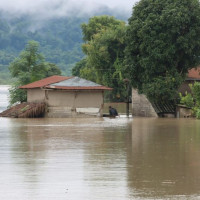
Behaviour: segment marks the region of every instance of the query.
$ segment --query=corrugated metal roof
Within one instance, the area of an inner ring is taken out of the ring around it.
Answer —
[[[112,90],[112,88],[109,88],[93,82],[82,78],[77,77],[73,77],[73,78],[67,80],[61,81],[57,83],[48,85],[46,88],[58,89],[67,90]]]
[[[66,80],[53,84],[51,84],[51,86],[55,86],[70,87],[91,87],[102,86],[102,85],[95,83],[91,81],[89,81],[85,79],[77,77],[73,77],[73,78]]]
[[[20,87],[22,89],[28,89],[37,88],[44,87],[50,84],[59,82],[65,80],[70,79],[73,77],[69,77],[59,76],[55,75],[55,76],[48,77],[44,79],[37,81],[34,82]]]
[[[90,86],[86,87],[77,86],[79,87],[72,86],[74,87],[65,86],[67,87],[63,86],[54,86],[51,85],[44,87],[48,89],[52,89],[67,90],[111,90],[113,89],[108,87],[102,86],[92,86],[94,87]]]
[[[173,102],[161,102],[157,103],[155,102],[151,102],[152,105],[157,114],[168,113],[175,113],[176,105],[175,107],[175,102],[171,101]]]

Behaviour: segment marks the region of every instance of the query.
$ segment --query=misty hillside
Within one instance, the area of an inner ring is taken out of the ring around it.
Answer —
[[[46,60],[49,62],[56,63],[60,67],[64,74],[69,74],[71,68],[73,64],[80,60],[83,56],[81,49],[82,38],[80,26],[81,23],[87,21],[87,19],[81,18],[68,18],[52,19],[44,22],[37,28],[38,24],[34,28],[34,21],[26,17],[22,17],[14,20],[6,20],[2,18],[0,20],[0,79],[4,79],[7,78],[8,70],[8,65],[15,57],[19,55],[19,52],[23,50],[28,40],[35,40],[40,43],[41,51],[45,56]]]
[[[19,56],[19,52],[23,50],[28,40],[33,40],[38,41],[40,44],[41,53],[46,57],[46,61],[54,63],[58,65],[64,74],[62,75],[70,75],[71,69],[77,61],[78,62],[84,56],[81,49],[82,39],[82,35],[80,25],[84,22],[88,22],[89,16],[81,17],[66,17],[56,18],[40,21],[28,16],[23,16],[16,18],[7,18],[1,14],[0,17],[0,84],[8,83],[7,82],[9,79],[9,72],[8,67],[9,63],[13,61],[15,57]],[[106,14],[110,14],[107,10]],[[105,14],[105,12],[101,13]]]

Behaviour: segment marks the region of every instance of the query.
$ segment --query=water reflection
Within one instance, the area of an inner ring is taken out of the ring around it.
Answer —
[[[140,118],[128,119],[124,118],[114,119],[105,118],[85,119],[12,119],[0,118],[0,169],[1,177],[0,181],[1,187],[0,199],[18,199],[22,200],[33,199],[64,199],[77,200],[81,199],[94,200],[108,200],[115,199],[119,200],[142,199],[198,199],[200,194],[199,186],[200,184],[200,161],[199,157],[200,149],[200,136],[198,130],[200,130],[200,124],[198,120],[184,119],[148,119]]]
[[[128,158],[128,162],[131,166],[128,171],[129,173],[129,187],[133,197],[136,188],[139,192],[138,196],[143,197],[164,199],[162,198],[188,199],[188,197],[196,199],[200,192],[199,190],[200,180],[200,161],[199,157],[200,149],[200,137],[199,132],[200,128],[200,124],[195,120],[157,119],[134,119],[132,127],[132,148]]]

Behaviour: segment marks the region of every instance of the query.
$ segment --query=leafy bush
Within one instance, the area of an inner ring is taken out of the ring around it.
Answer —
[[[180,102],[182,104],[186,105],[186,106],[191,108],[192,107],[194,106],[194,100],[191,93],[188,93],[186,92],[184,97],[181,93],[179,94],[181,99]]]
[[[197,119],[200,119],[200,108],[196,109],[195,115]]]
[[[197,117],[195,118],[200,119],[200,83],[198,82],[193,83],[195,84],[191,84],[189,85],[192,92],[193,93],[188,93],[186,92],[184,97],[181,93],[179,94],[181,99],[180,98],[180,103],[186,105],[188,107],[192,108],[193,114]]]
[[[191,83],[190,86],[195,102],[195,106],[196,106],[200,107],[200,83],[198,82],[196,82],[192,85]]]
[[[193,93],[188,93],[186,92],[184,97],[181,93],[179,94],[181,99],[180,98],[180,103],[186,105],[188,107],[192,108],[193,114],[197,117],[195,118],[200,119],[200,83],[198,82],[193,83],[195,84],[191,84],[189,85],[192,92]]]

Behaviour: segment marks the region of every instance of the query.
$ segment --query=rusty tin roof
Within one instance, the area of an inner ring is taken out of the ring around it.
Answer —
[[[200,80],[200,67],[196,67],[198,68],[193,68],[188,71],[188,74],[186,80]]]
[[[44,79],[37,81],[34,82],[23,86],[20,86],[20,88],[25,89],[39,88],[44,87],[50,84],[55,83],[68,79],[72,78],[72,77],[56,76],[57,75],[49,77],[48,77]]]
[[[112,90],[112,88],[107,87],[93,82],[88,80],[77,77],[72,77],[56,76],[53,76],[46,78],[23,86],[19,87],[23,89],[44,88],[51,89],[70,90]]]

